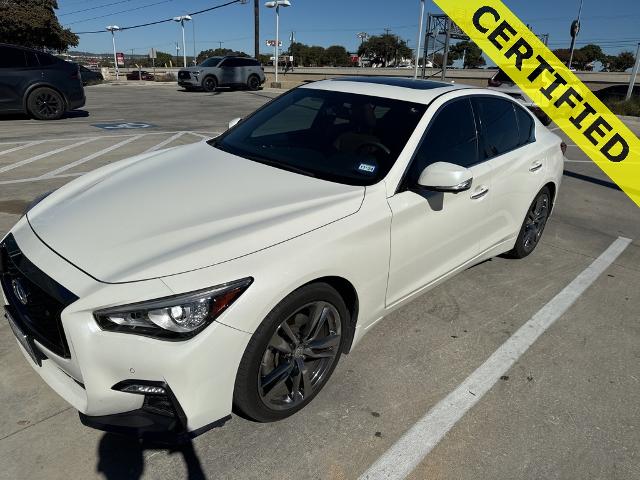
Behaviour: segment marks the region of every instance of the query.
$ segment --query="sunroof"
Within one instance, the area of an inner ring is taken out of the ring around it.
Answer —
[[[343,81],[367,83],[380,84],[408,88],[420,90],[424,90],[447,87],[451,87],[453,85],[449,83],[427,80],[399,77],[364,76],[353,76],[351,77],[343,77],[333,78],[334,81]]]

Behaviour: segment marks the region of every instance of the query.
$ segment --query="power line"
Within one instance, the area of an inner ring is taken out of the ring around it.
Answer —
[[[119,31],[134,29],[154,25],[173,21],[173,18],[169,18],[160,20],[143,24],[128,26],[124,27],[120,27]],[[242,2],[242,0],[231,0],[229,2],[191,13],[188,13],[188,15],[192,16],[200,14],[214,10],[233,4]],[[90,34],[107,33],[107,30],[99,30],[95,31],[73,32],[77,35]],[[166,3],[165,1],[160,3]],[[170,1],[172,0],[165,0]]]
[[[126,13],[158,5],[168,3],[174,0],[163,0],[161,1],[129,9],[123,10],[89,18],[82,19],[67,23],[66,26],[75,24],[82,23],[93,20],[107,17],[119,14]]]
[[[97,5],[92,7],[74,11],[63,13],[57,16],[61,17],[83,12],[107,7],[115,5],[129,2],[134,0],[119,0],[119,1],[101,5]],[[82,3],[87,3],[83,1]]]

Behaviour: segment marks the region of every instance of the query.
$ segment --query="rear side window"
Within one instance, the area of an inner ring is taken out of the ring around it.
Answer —
[[[54,56],[42,53],[39,53],[38,56],[40,63],[40,65],[45,66],[53,65],[53,64],[57,63],[58,59]]]
[[[227,67],[237,67],[241,66],[240,61],[239,59],[232,58],[228,58],[223,61],[222,66]]]
[[[39,67],[38,57],[37,56],[35,52],[28,51],[24,51],[25,56],[26,60],[26,65],[29,67]]]
[[[520,135],[514,107],[512,102],[504,99],[493,97],[477,97],[473,99],[474,109],[480,122],[481,130],[481,154],[485,160],[510,151],[520,146]]]
[[[25,53],[24,50],[8,47],[0,46],[0,68],[24,68],[26,65]]]
[[[524,145],[535,141],[535,125],[533,120],[531,116],[521,107],[514,105],[515,110],[518,123],[519,137],[519,145]]]
[[[421,173],[427,166],[436,162],[448,162],[469,168],[478,162],[477,135],[471,104],[469,98],[464,98],[446,104],[436,115],[427,128],[427,132],[417,152],[408,175],[408,181],[410,185],[416,183]]]

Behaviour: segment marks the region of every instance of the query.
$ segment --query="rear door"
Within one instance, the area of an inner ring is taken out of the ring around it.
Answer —
[[[544,170],[545,153],[537,148],[535,136],[535,122],[528,111],[511,100],[495,96],[478,96],[473,98],[473,105],[476,116],[476,121],[479,125],[479,139],[480,155],[491,167],[493,171],[492,199],[493,203],[490,220],[491,246],[496,245],[517,235],[528,207],[540,187],[540,178]]]
[[[487,227],[492,199],[491,167],[479,158],[477,130],[469,97],[461,97],[444,104],[431,121],[398,192],[388,200],[392,213],[390,269],[387,296],[387,306],[391,305],[418,291],[464,264],[478,255],[490,234]],[[420,174],[426,166],[439,161],[454,163],[472,170],[473,178],[471,189],[457,193],[428,191],[415,187]]]
[[[226,85],[232,85],[242,83],[242,70],[240,63],[240,59],[230,57],[223,60],[220,67],[221,71],[221,84]]]

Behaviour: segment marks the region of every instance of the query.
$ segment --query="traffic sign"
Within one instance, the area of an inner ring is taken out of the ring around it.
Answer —
[[[276,40],[266,40],[266,45],[271,47],[275,47],[276,45]],[[278,41],[278,47],[282,47],[282,40]]]

